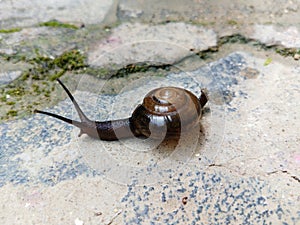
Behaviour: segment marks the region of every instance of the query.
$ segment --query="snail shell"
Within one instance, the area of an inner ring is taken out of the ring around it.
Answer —
[[[187,90],[176,87],[162,87],[150,91],[145,97],[142,104],[135,109],[130,120],[134,128],[136,133],[146,137],[150,137],[154,139],[161,139],[164,135],[168,138],[178,138],[182,132],[186,132],[198,124],[202,113],[202,108],[198,98],[194,94]]]

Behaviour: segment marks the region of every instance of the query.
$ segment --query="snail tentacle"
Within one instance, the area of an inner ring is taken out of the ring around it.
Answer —
[[[129,118],[117,120],[109,121],[93,121],[88,118],[83,112],[79,106],[77,102],[73,96],[63,83],[58,79],[57,80],[63,88],[71,100],[78,114],[81,121],[74,120],[52,113],[39,110],[35,110],[33,112],[47,115],[53,117],[80,128],[80,132],[78,136],[80,137],[82,134],[86,134],[90,136],[90,137],[99,138],[102,140],[109,140],[107,141],[117,140],[121,138],[131,137],[135,135],[132,134],[132,129]]]
[[[34,112],[34,113],[38,113],[47,115],[58,119],[70,124],[75,125],[75,126],[80,128],[81,124],[81,122],[70,119],[56,114],[48,112],[35,109]]]
[[[199,101],[202,108],[203,108],[208,101],[207,92],[207,90],[205,89],[201,89],[201,96],[199,97]]]
[[[71,100],[80,118],[81,122],[89,122],[92,120],[89,120],[85,114],[83,112],[79,106],[77,102],[73,96],[63,83],[58,79],[57,80],[59,83],[63,88]]]

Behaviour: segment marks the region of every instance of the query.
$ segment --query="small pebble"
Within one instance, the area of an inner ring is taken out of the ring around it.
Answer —
[[[300,54],[296,53],[294,56],[295,61],[296,60],[299,60],[300,58]]]
[[[75,225],[84,225],[83,221],[79,220],[81,219],[76,218],[75,221]]]
[[[186,205],[187,203],[188,197],[183,197],[182,200],[183,205]]]

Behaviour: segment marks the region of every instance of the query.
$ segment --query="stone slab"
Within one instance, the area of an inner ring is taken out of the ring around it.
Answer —
[[[162,146],[153,149],[149,143],[143,143],[132,140],[113,142],[105,142],[92,139],[85,136],[77,137],[78,129],[43,115],[37,115],[24,119],[1,124],[1,161],[0,166],[1,186],[0,190],[2,214],[6,217],[0,217],[1,224],[23,223],[56,224],[62,223],[107,224],[207,224],[219,221],[243,224],[281,223],[296,224],[300,221],[299,212],[300,205],[299,186],[300,167],[299,142],[296,130],[300,129],[299,119],[299,103],[293,100],[300,98],[299,66],[292,67],[274,61],[268,65],[264,65],[265,60],[243,52],[235,52],[217,61],[208,64],[193,71],[171,74],[165,78],[142,79],[132,83],[117,96],[107,95],[101,96],[84,91],[75,91],[75,96],[88,116],[102,120],[128,116],[148,87],[169,83],[187,88],[197,94],[201,87],[207,87],[210,94],[210,101],[202,119],[202,125],[206,139],[195,141],[191,153],[185,149],[180,157],[176,158],[164,151],[168,146]],[[69,117],[76,118],[76,114],[72,108],[70,101],[66,99],[55,107],[47,110]],[[175,151],[183,149],[189,141],[175,147]]]
[[[183,23],[170,23],[159,25],[150,25],[137,23],[133,24],[125,23],[112,30],[112,34],[107,38],[94,45],[89,55],[89,64],[95,66],[110,67],[118,67],[138,62],[150,62],[154,64],[160,64],[162,63],[171,64],[183,58],[200,51],[216,46],[217,42],[217,36],[212,30],[201,27]]]
[[[266,44],[268,46],[277,45],[282,46],[288,48],[300,48],[300,34],[299,29],[300,27],[294,26],[286,27],[282,29],[283,28],[276,27],[272,25],[255,25],[254,28],[254,32],[250,37],[261,42],[262,43]]]
[[[2,0],[0,3],[0,28],[5,29],[19,27],[26,27],[38,24],[42,22],[46,22],[52,20],[58,20],[62,22],[69,23],[75,23],[93,24],[102,22],[113,3],[113,1],[109,1],[73,0],[65,0],[61,1],[55,0],[51,0],[42,2],[37,0],[38,1],[12,0],[13,1],[6,0]]]

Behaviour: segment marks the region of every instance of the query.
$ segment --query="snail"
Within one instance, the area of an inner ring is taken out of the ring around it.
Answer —
[[[94,138],[100,138],[101,140],[112,141],[124,138],[136,137],[140,137],[158,139],[175,139],[180,137],[181,132],[187,132],[197,125],[199,125],[200,119],[202,114],[202,110],[208,100],[204,89],[201,90],[201,95],[199,98],[189,91],[178,87],[164,87],[155,89],[149,92],[145,97],[142,104],[138,105],[130,118],[108,121],[91,121],[82,111],[77,102],[65,85],[58,79],[57,80],[64,89],[71,100],[79,116],[80,121],[73,120],[59,115],[44,111],[34,110],[34,112],[44,114],[53,117],[80,128],[79,138],[83,133]]]

